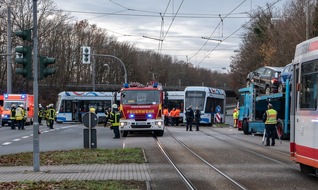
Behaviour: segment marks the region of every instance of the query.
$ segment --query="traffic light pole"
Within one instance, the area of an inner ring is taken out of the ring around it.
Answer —
[[[111,55],[96,54],[94,54],[94,53],[89,55],[93,56],[97,56],[106,57],[110,57],[115,59],[119,61],[122,65],[123,66],[125,75],[124,74],[125,82],[126,84],[127,82],[127,73],[126,68],[124,64],[120,59],[115,56]],[[93,64],[95,64],[94,62]]]
[[[40,170],[40,161],[39,140],[39,133],[38,112],[39,106],[38,99],[38,49],[38,44],[37,23],[37,0],[33,0],[33,73],[34,79],[33,83],[34,103],[34,107],[33,128],[33,160],[34,172],[39,172]]]
[[[7,56],[7,93],[10,94],[12,93],[12,72],[11,55],[12,48],[11,43],[11,32],[12,34],[11,27],[11,4],[8,4],[7,6],[8,11],[7,15],[8,17],[7,34],[7,54],[10,56]]]

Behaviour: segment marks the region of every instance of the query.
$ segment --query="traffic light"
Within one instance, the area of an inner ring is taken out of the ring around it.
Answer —
[[[25,77],[30,80],[32,79],[32,47],[30,46],[18,46],[15,48],[16,54],[17,52],[17,57],[15,58],[15,62],[22,65],[22,68],[15,68],[15,73],[20,74],[25,78]],[[25,41],[25,40],[30,42],[32,41],[31,36],[31,29],[28,30],[18,31],[15,32],[15,35],[21,38]]]
[[[90,64],[90,53],[91,55],[90,51],[91,53],[90,47],[86,46],[83,46],[82,49],[82,63],[85,64]]]
[[[49,75],[55,74],[56,68],[48,68],[47,66],[51,64],[54,64],[55,62],[55,58],[52,58],[44,56],[40,56],[40,75],[39,79],[42,79],[48,76]]]

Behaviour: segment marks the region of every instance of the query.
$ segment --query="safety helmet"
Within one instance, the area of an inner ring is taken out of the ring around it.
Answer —
[[[40,109],[42,106],[40,103],[39,105]]]
[[[11,107],[16,107],[16,105],[14,104],[12,104]]]
[[[22,104],[20,104],[19,107],[23,108],[25,106]]]
[[[49,104],[49,107],[53,107],[54,105],[53,104]]]
[[[112,107],[112,108],[116,108],[117,109],[118,108],[117,104],[113,104]]]

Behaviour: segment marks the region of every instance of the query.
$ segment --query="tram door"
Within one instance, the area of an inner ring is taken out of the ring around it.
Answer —
[[[78,121],[79,109],[79,101],[77,100],[73,100],[72,103],[72,121]]]

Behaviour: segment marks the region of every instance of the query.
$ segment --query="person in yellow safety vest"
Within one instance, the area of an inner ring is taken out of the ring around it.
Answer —
[[[273,108],[272,104],[269,103],[268,106],[268,110],[264,113],[263,118],[264,123],[265,121],[266,137],[266,145],[264,146],[270,146],[270,139],[272,140],[271,142],[271,146],[275,146],[276,127],[277,121],[277,115],[278,115],[276,110],[274,109]]]
[[[92,113],[96,113],[96,109],[94,107],[90,107],[90,110],[88,110]]]
[[[234,123],[233,127],[235,128],[239,127],[237,126],[238,124],[239,110],[235,108],[233,111],[233,117]]]
[[[16,118],[15,113],[16,115],[16,106],[17,105],[13,104],[11,106],[10,116],[11,126],[11,130],[15,130],[16,128],[15,129]]]
[[[50,129],[54,129],[53,124],[54,126],[54,121],[56,116],[56,112],[54,108],[54,105],[52,104],[50,104],[48,109],[47,111],[47,115],[49,126]]]
[[[112,125],[111,124],[111,129],[113,129],[115,136],[112,138],[116,139],[120,138],[119,127],[120,122],[119,124],[119,122],[121,115],[118,109],[118,108],[117,104],[113,104],[112,107],[112,112],[110,114],[110,121]]]
[[[24,122],[25,112],[23,108],[25,106],[22,104],[20,104],[16,110],[16,115],[15,113],[16,121],[18,126],[18,130],[25,130],[24,127]]]
[[[165,107],[163,111],[164,119],[164,125],[167,126],[168,126],[169,122],[169,112],[167,107]]]

